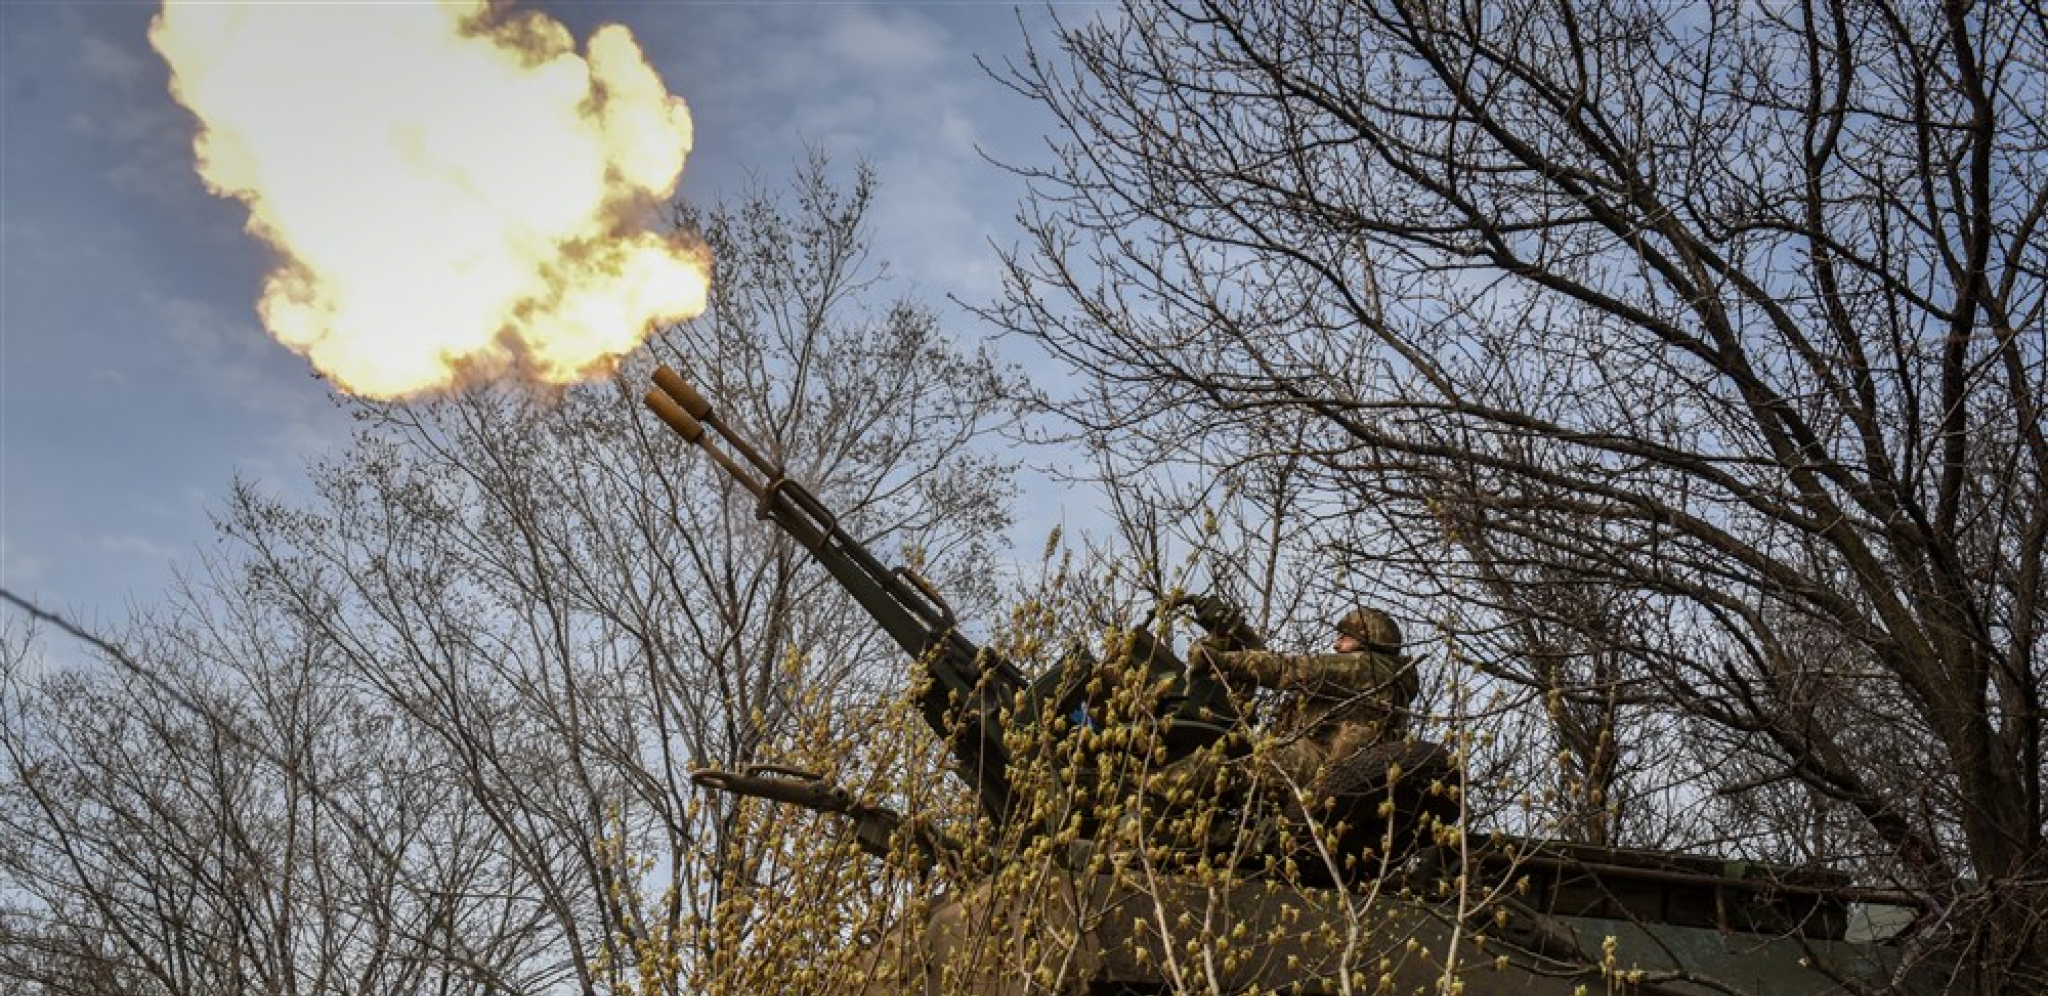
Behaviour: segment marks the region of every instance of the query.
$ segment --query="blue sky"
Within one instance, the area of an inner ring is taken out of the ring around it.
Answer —
[[[191,165],[192,120],[166,93],[167,69],[145,40],[155,4],[0,2],[0,584],[94,623],[113,623],[158,599],[180,564],[214,541],[208,516],[237,474],[287,493],[301,486],[301,466],[344,443],[349,429],[322,380],[260,328],[252,308],[269,258],[242,230],[243,207],[206,195]],[[987,77],[975,58],[1000,63],[1047,23],[1043,6],[1020,13],[1008,3],[638,3],[528,4],[555,14],[581,38],[600,22],[628,25],[671,90],[690,102],[697,136],[680,192],[691,199],[714,200],[757,180],[777,185],[812,145],[844,163],[866,158],[884,183],[876,214],[877,258],[889,261],[899,289],[939,303],[963,339],[985,331],[942,298],[987,299],[997,288],[990,239],[1009,244],[1022,182],[983,161],[981,149],[1011,163],[1039,158],[1048,122],[1031,106]],[[1036,495],[1024,528],[1039,531],[1061,516],[1056,497]],[[1059,4],[1061,18],[1087,18],[1096,4]]]

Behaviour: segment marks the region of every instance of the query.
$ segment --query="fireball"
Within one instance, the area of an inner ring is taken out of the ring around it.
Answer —
[[[208,190],[247,207],[247,230],[277,252],[256,308],[269,331],[346,391],[373,398],[402,398],[510,373],[558,385],[608,370],[656,325],[697,315],[707,303],[708,260],[701,248],[650,229],[680,178],[693,139],[689,110],[664,85],[624,26],[601,27],[579,48],[570,31],[548,17],[471,0],[370,6],[168,3],[151,24],[150,41],[171,67],[171,94],[198,118],[195,165]]]

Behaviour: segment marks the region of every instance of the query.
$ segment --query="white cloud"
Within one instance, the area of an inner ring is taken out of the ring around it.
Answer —
[[[746,165],[771,179],[802,156],[802,146],[821,148],[842,164],[864,159],[877,166],[882,191],[873,216],[877,255],[909,282],[898,288],[936,299],[950,293],[974,298],[995,292],[997,269],[987,246],[991,231],[1010,222],[1021,184],[982,159],[982,139],[1036,121],[1015,96],[988,79],[971,46],[954,28],[973,28],[972,23],[934,19],[923,11],[863,6],[797,10],[766,8],[744,26],[727,24],[728,36],[757,39],[756,44],[730,44],[711,54],[681,48],[664,53],[666,61],[702,75],[712,92],[682,91],[704,115],[741,132],[721,135],[716,124],[701,131],[696,163],[752,157]],[[705,70],[704,53],[719,63],[716,73]],[[1012,42],[1007,29],[984,32]]]
[[[97,550],[117,557],[138,559],[153,564],[167,564],[179,559],[179,551],[168,545],[135,534],[103,534],[92,538],[91,545]]]
[[[990,212],[985,192],[976,189],[972,178],[959,162],[911,155],[895,155],[878,163],[883,186],[875,210],[878,256],[892,260],[898,272],[909,276],[924,290],[975,296],[991,293],[996,289],[994,264],[985,244],[991,227],[1009,215]]]
[[[880,132],[890,109],[870,95],[845,94],[803,104],[787,124],[807,141],[821,146],[838,158],[849,159],[859,156],[873,156],[878,143],[887,141],[889,136]]]
[[[134,87],[142,84],[152,76],[151,66],[135,49],[122,47],[98,35],[86,35],[81,38],[78,64],[88,78],[121,87]]]
[[[46,564],[41,558],[21,552],[11,536],[0,532],[0,584],[19,592],[23,587],[41,583],[46,577]]]
[[[824,48],[848,67],[860,72],[917,73],[928,71],[942,61],[949,44],[947,33],[913,11],[883,11],[868,7],[834,8],[834,15],[824,22]]]
[[[956,155],[964,157],[979,157],[978,131],[975,120],[954,107],[948,107],[941,116],[938,130],[938,134],[948,148]]]
[[[137,240],[132,232],[93,227],[65,229],[39,220],[16,216],[0,222],[0,243],[5,245],[10,281],[18,279],[20,274],[34,272],[108,273],[122,268]],[[16,283],[8,289],[11,294],[31,289]],[[31,213],[9,207],[19,215]],[[15,187],[9,191],[9,196],[17,196]]]
[[[87,376],[87,380],[97,385],[105,385],[121,389],[132,387],[133,381],[126,371],[110,367],[96,366],[89,369]]]
[[[346,438],[346,429],[333,404],[326,382],[313,377],[304,360],[268,336],[256,322],[252,311],[232,316],[213,304],[189,299],[150,294],[142,296],[145,306],[181,358],[183,369],[177,373],[207,394],[230,400],[266,425],[268,444],[303,454],[340,445]]]

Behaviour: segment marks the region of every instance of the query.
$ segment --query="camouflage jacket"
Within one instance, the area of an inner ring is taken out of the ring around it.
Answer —
[[[1279,736],[1305,736],[1327,748],[1340,737],[1357,741],[1353,746],[1396,739],[1402,731],[1406,712],[1419,692],[1419,681],[1411,658],[1378,652],[1291,654],[1260,650],[1214,652],[1210,658],[1225,678],[1283,692],[1283,699],[1270,727]]]

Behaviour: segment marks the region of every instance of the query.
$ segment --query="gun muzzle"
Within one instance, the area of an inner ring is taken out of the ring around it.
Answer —
[[[780,466],[770,461],[714,413],[710,404],[697,389],[671,368],[664,365],[656,369],[652,377],[658,390],[647,395],[647,404],[690,443],[700,445],[752,492],[759,496],[778,486],[774,482],[784,479]],[[707,427],[744,460],[744,465],[728,458],[707,440],[699,441]]]
[[[653,375],[654,383],[695,421],[706,421],[711,411],[711,405],[691,384],[665,364],[657,368]]]
[[[696,444],[704,433],[704,425],[668,394],[660,390],[647,392],[645,403],[655,414],[676,431],[689,443]]]

